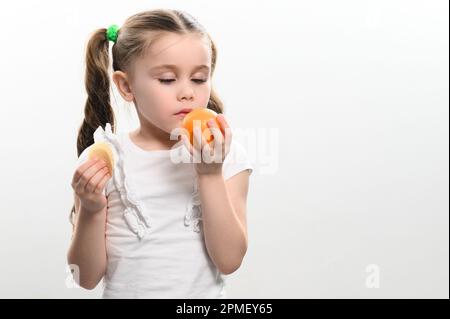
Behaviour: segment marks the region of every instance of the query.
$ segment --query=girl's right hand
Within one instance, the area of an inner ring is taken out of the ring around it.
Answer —
[[[103,195],[103,190],[107,182],[111,176],[105,162],[100,159],[90,159],[78,167],[74,173],[71,185],[76,194],[80,200],[80,208],[93,213],[102,211],[107,206],[107,200],[105,195]]]

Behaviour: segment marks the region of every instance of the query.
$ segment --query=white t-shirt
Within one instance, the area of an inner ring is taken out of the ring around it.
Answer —
[[[146,151],[132,142],[128,132],[113,134],[109,122],[104,129],[100,126],[94,134],[95,142],[103,141],[109,144],[113,150],[115,162],[113,176],[105,187],[104,193],[107,197],[106,239],[107,267],[103,282],[103,298],[226,298],[224,276],[213,263],[207,252],[203,235],[201,217],[201,204],[199,196],[197,176],[193,163],[176,163],[174,159],[176,154],[188,155],[188,151],[182,145],[172,150]],[[225,180],[244,170],[252,172],[253,168],[242,145],[233,140],[229,153],[223,162],[223,176]],[[77,162],[77,167],[86,160],[90,146],[82,152]]]

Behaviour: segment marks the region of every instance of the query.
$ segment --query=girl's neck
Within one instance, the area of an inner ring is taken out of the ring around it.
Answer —
[[[152,150],[168,150],[172,148],[177,142],[177,140],[170,140],[170,134],[160,129],[152,124],[149,123],[145,125],[141,125],[134,131],[130,132],[130,137],[136,145],[140,146],[142,149],[151,151]]]

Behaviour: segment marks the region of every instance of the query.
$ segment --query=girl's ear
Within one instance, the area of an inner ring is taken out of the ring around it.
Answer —
[[[131,87],[128,79],[127,74],[121,71],[115,71],[112,76],[114,82],[119,92],[124,99],[128,102],[132,102],[134,98],[134,96],[131,90]]]

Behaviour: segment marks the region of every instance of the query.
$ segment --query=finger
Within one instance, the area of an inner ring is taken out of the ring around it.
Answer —
[[[223,135],[226,136],[226,134],[228,131],[231,136],[232,131],[230,126],[227,121],[224,115],[223,114],[219,114],[216,118],[218,123],[220,124],[222,131]]]
[[[203,134],[201,128],[196,128],[198,127],[194,128],[193,137],[193,144],[194,151],[201,151],[202,145],[202,136]]]
[[[221,131],[217,125],[215,121],[210,120],[207,123],[211,132],[212,133],[214,138],[212,142],[213,143],[209,143],[210,148],[211,146],[212,152],[211,156],[214,156],[214,162],[219,163],[221,163],[224,157],[223,155],[224,153],[224,138]]]
[[[101,169],[106,166],[106,163],[102,160],[98,160],[95,164],[91,166],[83,173],[76,186],[78,190],[79,191],[83,192],[85,190],[86,186],[86,185],[93,176]]]
[[[184,145],[191,155],[193,154],[193,149],[192,149],[193,147],[190,142],[187,136],[186,135],[182,135],[181,138]]]
[[[229,126],[224,115],[222,114],[218,114],[216,118],[217,122],[219,123],[220,127],[221,130],[223,135],[225,135],[225,131],[226,127],[230,127]]]
[[[224,145],[224,151],[226,155],[229,152],[232,140],[232,130],[226,118],[223,114],[219,114],[216,118],[219,123],[223,129],[224,139],[225,140]]]
[[[210,131],[212,134],[213,135],[215,144],[217,144],[221,145],[223,142],[223,137],[222,133],[220,129],[217,125],[215,121],[211,120],[208,120],[207,123],[208,126]]]
[[[220,126],[224,134],[225,129],[230,128],[231,128],[224,114],[218,114],[216,118],[217,122],[221,125]]]
[[[189,140],[187,136],[184,136],[184,142],[186,143],[187,147],[188,147],[189,153],[193,154],[193,149],[192,149],[193,147],[190,140]]]
[[[223,149],[224,157],[226,157],[230,151],[231,147],[232,139],[230,135],[228,138],[225,138],[224,148]]]
[[[108,173],[105,175],[104,175],[100,182],[97,185],[94,190],[95,193],[102,193],[103,190],[107,182],[111,177],[112,176]]]
[[[96,172],[85,186],[85,190],[87,193],[91,193],[94,192],[95,189],[98,184],[107,173],[108,175],[108,169],[107,167],[103,167],[103,168]]]
[[[73,176],[72,182],[72,186],[76,185],[83,174],[88,168],[95,164],[96,164],[99,159],[98,158],[94,158],[88,160],[79,166],[76,170]]]
[[[203,133],[201,136],[202,149],[201,147],[202,160],[203,162],[210,163],[212,162],[211,159],[213,155],[212,147],[210,145],[206,140],[206,139]],[[212,143],[214,143],[213,141]]]

